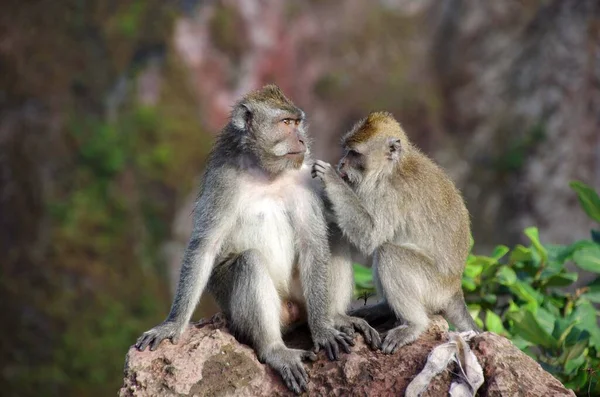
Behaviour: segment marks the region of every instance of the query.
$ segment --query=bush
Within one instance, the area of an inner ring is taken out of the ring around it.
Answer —
[[[462,282],[463,288],[470,312],[482,328],[507,337],[519,348],[539,362],[542,366],[579,395],[600,395],[600,384],[597,372],[600,367],[600,328],[598,324],[598,312],[594,305],[600,303],[600,276],[586,286],[568,289],[578,278],[578,273],[570,271],[564,266],[571,261],[580,269],[600,274],[600,230],[591,230],[591,240],[582,240],[566,246],[540,243],[538,228],[530,227],[524,231],[530,242],[529,246],[517,245],[512,250],[503,245],[497,246],[490,256],[469,254]],[[582,207],[591,219],[600,222],[600,199],[597,193],[584,183],[575,181],[569,184],[577,194]],[[356,291],[361,297],[374,292],[370,271],[359,265],[355,265]]]

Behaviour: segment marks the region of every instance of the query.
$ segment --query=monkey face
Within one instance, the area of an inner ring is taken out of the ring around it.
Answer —
[[[400,139],[392,137],[374,137],[370,141],[360,144],[346,147],[344,155],[338,164],[338,171],[341,177],[350,185],[358,185],[366,178],[377,178],[387,174],[391,171],[400,158],[401,152],[401,143]]]
[[[266,86],[266,87],[249,95],[240,103],[236,107],[232,116],[232,122],[244,135],[244,142],[257,159],[262,168],[269,173],[275,175],[289,169],[297,169],[302,165],[308,149],[305,128],[305,113],[297,107],[275,86]]]
[[[349,184],[356,185],[367,179],[377,179],[390,174],[400,160],[402,153],[402,142],[407,142],[406,135],[399,124],[389,112],[375,112],[356,123],[354,127],[342,138],[342,144],[345,149],[345,153],[338,166],[339,173]]]
[[[340,175],[345,182],[351,185],[356,185],[361,181],[365,172],[365,158],[364,154],[354,149],[346,148],[344,155],[339,162],[337,168]]]
[[[265,170],[273,174],[277,174],[288,169],[297,169],[302,165],[307,151],[306,138],[304,127],[303,114],[299,111],[295,113],[278,109],[267,117],[263,117],[261,123],[257,122],[252,125],[256,141],[255,152]]]

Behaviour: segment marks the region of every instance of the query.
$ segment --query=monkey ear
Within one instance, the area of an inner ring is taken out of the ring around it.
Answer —
[[[390,160],[395,161],[399,160],[401,152],[401,143],[400,139],[394,138],[389,138],[387,143],[388,143],[387,153]]]
[[[242,130],[246,130],[250,122],[252,117],[252,113],[248,105],[244,103],[240,103],[235,106],[232,112],[231,119],[232,124],[238,129]]]

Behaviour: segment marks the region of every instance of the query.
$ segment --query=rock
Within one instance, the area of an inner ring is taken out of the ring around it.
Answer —
[[[221,315],[217,314],[210,320],[191,325],[182,336],[177,346],[164,341],[157,350],[141,352],[131,347],[126,358],[124,383],[119,393],[120,397],[141,396],[291,396],[277,373],[259,362],[253,350],[246,345],[238,343],[228,331]],[[434,317],[428,331],[420,338],[391,356],[370,350],[359,336],[351,354],[345,355],[337,362],[330,362],[321,351],[317,362],[305,364],[310,378],[308,396],[402,396],[408,384],[423,367],[432,349],[447,340],[448,324],[440,317]],[[575,396],[573,392],[564,388],[562,384],[506,339],[493,333],[486,332],[475,337],[471,342],[471,346],[484,370],[485,381],[479,392],[479,396]],[[428,396],[447,396],[451,381],[453,368],[435,377],[423,395]],[[308,334],[308,329],[295,330],[286,340],[289,347],[310,348],[311,344]]]

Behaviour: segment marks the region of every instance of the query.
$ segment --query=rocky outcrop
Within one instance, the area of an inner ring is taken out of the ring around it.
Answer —
[[[215,315],[212,320],[190,325],[177,346],[164,341],[156,351],[139,352],[133,348],[127,353],[124,384],[119,393],[121,397],[138,396],[223,396],[227,395],[258,396],[286,396],[291,395],[276,373],[267,366],[260,364],[251,348],[238,343],[228,331],[221,315]],[[444,320],[438,317],[433,320],[429,330],[416,342],[404,347],[394,355],[385,355],[378,351],[371,351],[358,336],[352,354],[344,355],[338,362],[331,362],[320,352],[317,362],[305,364],[310,378],[308,396],[402,396],[408,384],[423,368],[432,349],[448,340],[448,326]],[[480,396],[574,396],[573,392],[564,388],[559,382],[505,338],[487,332],[472,338],[470,345],[483,368],[485,380],[479,391]],[[425,391],[424,396],[447,396],[455,369],[450,367],[446,371],[435,377]],[[292,347],[309,348],[310,342],[307,329],[293,332],[286,342]]]

